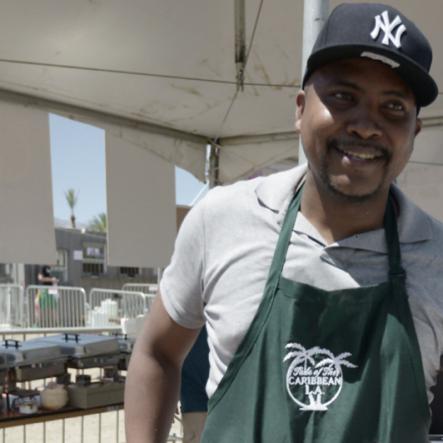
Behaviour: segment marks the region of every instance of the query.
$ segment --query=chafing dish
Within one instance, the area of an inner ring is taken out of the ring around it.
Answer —
[[[135,344],[135,338],[129,337],[125,334],[115,334],[115,336],[118,340],[119,345],[121,354],[121,358],[118,365],[118,369],[123,370],[127,370],[128,368],[130,357]]]
[[[112,366],[117,366],[121,358],[120,351],[120,346],[117,338],[112,336],[99,335],[95,334],[71,334],[65,333],[65,334],[43,337],[38,339],[39,341],[58,346],[63,354],[68,358],[67,366],[73,368],[84,369],[88,368]]]
[[[20,342],[22,341],[8,339],[3,341],[0,345],[0,355],[6,356],[7,362],[7,367],[14,370],[14,380],[19,382],[35,380],[60,375],[66,372],[66,365],[67,357],[62,354],[60,347],[54,344],[44,343],[40,342],[36,339]]]
[[[94,334],[72,334],[66,333],[57,335],[42,337],[36,340],[47,345],[52,345],[58,347],[60,351],[67,359],[66,367],[80,369],[103,368],[103,375],[100,381],[91,382],[91,376],[84,374],[77,374],[76,383],[67,385],[69,404],[74,407],[83,408],[89,408],[123,403],[124,390],[124,378],[119,375],[118,370],[122,366],[121,362],[128,354],[132,348],[123,338]]]
[[[7,383],[7,377],[9,369],[13,366],[14,362],[14,355],[11,353],[7,352],[2,349],[0,349],[0,385],[3,385]]]

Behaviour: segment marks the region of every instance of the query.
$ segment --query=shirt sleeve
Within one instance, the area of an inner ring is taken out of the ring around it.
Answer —
[[[184,219],[175,242],[174,251],[170,263],[164,272],[160,285],[161,297],[166,310],[172,319],[180,325],[192,329],[200,328],[204,324],[203,305],[203,280],[205,247],[204,206],[204,199],[194,206]]]

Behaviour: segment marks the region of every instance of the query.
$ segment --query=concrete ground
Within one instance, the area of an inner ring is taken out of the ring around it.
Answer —
[[[124,415],[123,411],[113,411],[99,415],[87,416],[83,417],[83,425],[81,418],[75,418],[64,420],[64,426],[62,420],[48,422],[45,424],[41,423],[4,429],[0,431],[0,442],[3,443],[125,443],[124,426]],[[178,437],[182,435],[181,426],[179,421],[175,419],[170,435],[173,436],[174,434]],[[179,443],[182,439],[176,438],[175,441],[172,437],[169,441]]]

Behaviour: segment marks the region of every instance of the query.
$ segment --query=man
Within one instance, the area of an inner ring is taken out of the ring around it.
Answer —
[[[199,329],[206,322],[210,352],[209,410],[202,441],[208,443],[326,442],[331,443],[426,443],[430,419],[428,403],[432,398],[430,387],[435,383],[443,342],[442,258],[443,226],[410,202],[393,183],[411,156],[414,139],[421,129],[418,109],[431,103],[439,92],[429,73],[432,56],[430,45],[414,24],[393,7],[377,4],[344,4],[333,10],[313,49],[303,81],[303,90],[297,95],[296,128],[302,139],[309,166],[213,190],[188,216],[177,239],[175,252],[161,285],[161,295],[137,344],[129,372],[126,399],[128,443],[164,441],[177,397],[180,365]]]
[[[43,266],[42,266],[39,272],[37,277],[38,281],[39,284],[44,285],[50,286],[54,285],[58,283],[58,279],[52,275],[51,271],[51,267],[49,265],[45,265]]]
[[[52,289],[39,289],[34,300],[35,320],[35,324],[39,326],[56,326],[57,320],[57,312],[58,295],[56,289]],[[56,286],[58,282],[58,279],[52,275],[51,267],[48,265],[43,265],[39,271],[37,277],[38,283],[43,286]]]

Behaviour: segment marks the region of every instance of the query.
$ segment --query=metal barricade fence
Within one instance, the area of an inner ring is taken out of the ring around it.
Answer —
[[[122,286],[122,290],[129,291],[137,292],[141,292],[147,294],[156,295],[158,290],[158,286],[157,284],[149,283],[127,283]]]
[[[87,310],[86,299],[86,293],[84,289],[79,287],[55,286],[31,285],[26,288],[26,303],[28,311],[27,322],[27,327],[80,327],[86,325]]]
[[[144,294],[144,298],[146,311],[150,310],[152,303],[158,292],[158,284],[130,283],[123,284],[122,290],[136,292],[140,292]]]
[[[24,326],[25,322],[25,310],[24,289],[21,285],[5,284],[0,284],[0,326],[3,328]]]
[[[140,315],[143,315],[146,311],[145,295],[140,292],[127,291],[112,289],[94,288],[89,292],[88,303],[90,310],[88,321],[90,325],[95,327],[104,326],[120,325],[121,318],[135,318]]]

